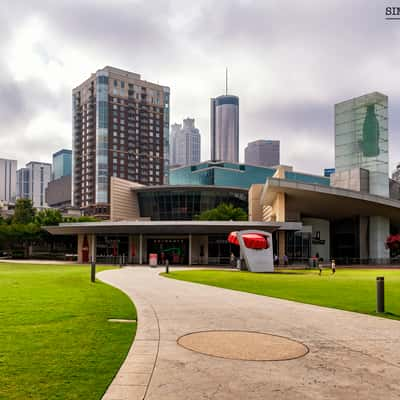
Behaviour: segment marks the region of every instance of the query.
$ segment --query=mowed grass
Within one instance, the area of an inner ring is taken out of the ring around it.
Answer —
[[[316,270],[302,270],[278,272],[267,274],[218,270],[201,270],[175,271],[163,275],[171,278],[262,295],[291,300],[299,302],[329,307],[362,313],[376,315],[376,276],[385,276],[385,294],[386,312],[378,316],[396,319],[400,319],[400,270],[370,270],[338,269],[335,275],[331,275],[331,271],[324,271],[320,277]]]
[[[114,288],[98,281],[94,284],[90,283],[90,269],[86,266],[31,265],[27,264],[0,264],[0,399],[100,399],[126,356],[135,334],[137,324],[109,323],[108,318],[136,319],[136,308],[125,294]]]

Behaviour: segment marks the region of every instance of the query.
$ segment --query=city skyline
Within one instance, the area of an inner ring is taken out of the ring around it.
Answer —
[[[209,98],[224,92],[225,84],[224,70],[227,65],[230,71],[230,91],[241,99],[240,137],[240,161],[243,161],[243,149],[249,141],[267,138],[282,141],[281,162],[293,164],[300,170],[317,173],[333,164],[334,104],[352,97],[375,91],[386,93],[390,99],[389,112],[390,126],[389,137],[391,143],[390,172],[400,159],[400,139],[396,133],[400,126],[400,93],[395,84],[400,56],[386,47],[396,39],[396,26],[384,19],[385,6],[358,1],[349,2],[339,1],[320,8],[315,1],[300,1],[293,4],[287,19],[277,18],[283,12],[278,4],[248,1],[222,1],[217,5],[205,0],[192,7],[182,2],[137,2],[133,5],[125,4],[123,17],[120,5],[112,6],[100,0],[95,9],[90,2],[57,2],[57,7],[40,0],[32,4],[17,0],[2,10],[1,33],[4,52],[0,61],[2,76],[0,83],[1,123],[2,136],[0,158],[17,158],[21,166],[32,159],[50,162],[52,153],[58,148],[71,148],[71,116],[70,91],[91,72],[104,65],[113,65],[145,75],[150,80],[171,87],[171,121],[178,121],[192,114],[202,134],[202,159],[207,160],[210,146],[209,117]],[[105,25],[114,27],[105,41],[98,41]],[[133,36],[137,47],[134,54],[128,51],[131,41],[125,38]],[[361,10],[361,18],[354,20],[355,10]],[[18,21],[11,25],[12,15],[19,15]],[[151,43],[155,51],[149,52],[146,43]],[[85,63],[74,63],[75,58],[85,59]],[[330,21],[321,24],[327,12]],[[375,74],[377,66],[386,73]],[[162,67],[155,59],[164,59]],[[296,64],[296,74],[291,70]],[[208,24],[210,29],[201,29]]]

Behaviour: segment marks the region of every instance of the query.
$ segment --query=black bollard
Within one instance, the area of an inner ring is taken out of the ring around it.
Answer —
[[[167,258],[166,263],[166,272],[168,275],[169,271],[169,261]]]
[[[96,268],[96,264],[93,260],[91,263],[91,282],[93,283],[95,282]]]
[[[384,278],[383,276],[381,277],[377,277],[376,280],[376,312],[379,313],[383,313],[385,312],[384,295]]]

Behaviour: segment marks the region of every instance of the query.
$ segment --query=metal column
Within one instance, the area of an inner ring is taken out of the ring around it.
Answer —
[[[139,263],[140,265],[143,264],[143,236],[144,235],[140,234],[139,239]]]
[[[96,236],[97,235],[93,234],[91,236],[90,246],[91,256],[91,262],[96,262]]]
[[[191,265],[192,265],[192,234],[189,234],[189,257],[188,264]]]

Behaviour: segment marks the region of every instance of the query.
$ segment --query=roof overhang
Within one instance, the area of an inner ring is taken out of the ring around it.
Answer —
[[[43,228],[53,235],[97,234],[155,234],[159,235],[204,234],[216,234],[229,233],[236,230],[254,229],[272,232],[278,230],[286,230],[297,231],[302,229],[302,223],[296,222],[263,222],[241,221],[121,221],[115,222],[106,221],[102,222],[80,223],[64,223],[57,226],[48,226]]]
[[[391,220],[400,222],[400,201],[370,194],[329,186],[299,183],[281,179],[269,178],[262,193],[261,200],[262,204],[267,205],[272,205],[278,193],[284,193],[287,197],[287,207],[294,208],[299,211],[304,216],[332,219],[346,218],[359,215],[364,216],[382,216],[389,217]]]
[[[132,187],[130,191],[139,192],[158,192],[167,191],[171,192],[176,191],[226,191],[226,192],[233,191],[237,192],[248,193],[248,189],[243,188],[239,187],[217,186],[213,185],[155,185],[151,186]]]

